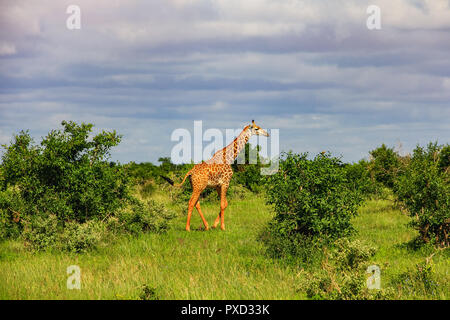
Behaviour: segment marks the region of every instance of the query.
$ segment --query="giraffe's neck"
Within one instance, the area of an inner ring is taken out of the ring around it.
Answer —
[[[206,161],[207,163],[228,164],[232,164],[237,157],[240,152],[245,146],[249,139],[251,135],[251,131],[248,126],[243,129],[243,130],[231,143],[221,150],[216,152],[210,160]]]

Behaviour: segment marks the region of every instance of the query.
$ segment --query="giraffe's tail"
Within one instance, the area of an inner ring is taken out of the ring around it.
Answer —
[[[160,177],[167,181],[169,184],[173,186],[174,185],[174,181],[171,179],[165,176],[160,175]]]
[[[161,177],[165,180],[171,185],[175,187],[181,187],[184,183],[187,177],[191,175],[192,168],[185,176],[181,183],[177,184],[175,184],[173,180],[165,176],[160,175],[162,176]]]

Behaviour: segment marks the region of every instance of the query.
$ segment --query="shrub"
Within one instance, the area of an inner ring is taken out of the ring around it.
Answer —
[[[370,163],[364,160],[360,160],[359,162],[353,164],[349,164],[345,165],[346,175],[347,180],[350,188],[356,192],[359,192],[363,197],[368,198],[374,196],[380,196],[382,192],[382,184],[373,179],[371,179],[371,175],[369,169]]]
[[[402,168],[400,159],[399,155],[395,152],[393,148],[389,148],[383,143],[382,146],[375,149],[369,152],[371,157],[371,161],[369,163],[369,169],[371,176],[373,180],[383,184],[387,187],[392,188],[394,184],[395,179],[401,172]]]
[[[37,251],[42,250],[49,248],[54,247],[57,242],[58,238],[58,220],[56,215],[51,214],[47,216],[41,215],[31,217],[30,221],[26,221],[24,224],[25,226],[22,235],[25,241],[26,245],[32,249]]]
[[[259,152],[261,148],[257,145],[254,149],[251,144],[246,144],[243,152],[240,153],[232,165],[234,173],[233,176],[233,181],[243,186],[249,190],[253,192],[259,192],[262,190],[264,181],[260,171],[262,166],[262,160]]]
[[[357,268],[367,262],[376,252],[376,248],[365,243],[359,240],[340,239],[335,242],[336,250],[332,252],[332,257],[335,261],[337,265],[339,270],[349,270]]]
[[[278,223],[274,221],[270,221],[268,225],[260,235],[260,240],[265,244],[266,250],[266,254],[273,258],[280,259],[284,262],[297,266],[311,267],[311,266],[319,264],[323,256],[321,249],[320,251],[321,244],[319,240],[300,234],[293,234],[288,237],[282,232],[279,229],[283,228],[282,224]]]
[[[442,173],[448,172],[450,165],[450,145],[448,144],[447,144],[440,149],[439,156],[439,160],[438,164],[439,168]]]
[[[307,160],[307,154],[296,155],[298,154],[286,153],[280,160],[278,173],[268,177],[267,190],[267,203],[273,205],[276,214],[272,223],[272,234],[278,234],[283,237],[291,238],[300,235],[308,237],[315,237],[327,241],[350,235],[354,230],[350,222],[351,218],[356,214],[358,206],[362,200],[361,194],[349,187],[344,167],[340,160],[324,153],[318,155],[312,160]]]
[[[352,300],[369,299],[387,299],[393,296],[393,292],[388,289],[368,289],[366,284],[367,276],[366,272],[370,259],[376,252],[375,248],[357,240],[339,239],[334,244],[329,253],[324,247],[324,257],[322,261],[320,270],[318,272],[310,273],[306,285],[306,292],[308,297],[314,299]]]
[[[247,198],[251,195],[252,191],[244,186],[236,182],[231,181],[227,194],[227,199],[234,200],[242,200]],[[218,194],[216,199],[220,199],[219,198]]]
[[[127,175],[132,179],[134,183],[139,185],[143,185],[149,180],[153,179],[158,178],[160,169],[159,167],[149,162],[136,164],[132,161],[124,166],[127,172]]]
[[[23,200],[20,195],[19,191],[15,189],[9,188],[8,190],[0,191],[0,240],[11,238],[15,238],[19,237],[23,229],[23,217],[21,213],[24,212],[24,209],[26,206]]]
[[[4,145],[5,151],[2,157],[2,164],[4,183],[4,189],[16,187],[26,206],[20,214],[23,216],[40,214],[44,212],[56,215],[59,221],[73,220],[83,222],[92,218],[102,218],[123,206],[124,202],[129,196],[127,187],[128,180],[121,166],[105,161],[109,155],[109,150],[120,142],[121,137],[114,132],[102,132],[88,139],[93,127],[90,123],[78,125],[73,122],[62,121],[63,130],[52,130],[42,141],[39,145],[35,145],[28,132],[23,131],[15,137],[9,146]],[[0,210],[8,210],[4,205]]]
[[[40,251],[50,249],[54,249],[73,252],[83,252],[96,247],[106,236],[106,225],[102,222],[93,220],[83,223],[79,223],[74,221],[65,223],[64,227],[60,226],[56,215],[51,214],[47,216],[41,215],[32,217],[30,221],[26,221],[24,230],[22,236],[27,246],[34,251]]]
[[[241,185],[251,191],[256,193],[260,192],[263,188],[263,177],[260,172],[261,167],[255,164],[251,164],[243,165],[245,164],[236,165],[236,169],[234,170],[233,179],[237,184]]]
[[[443,286],[433,269],[432,261],[424,261],[417,264],[414,269],[402,273],[395,276],[391,283],[392,286],[396,287],[398,292],[402,295],[417,298],[431,297],[435,299],[442,299],[441,295],[445,294]]]
[[[155,232],[162,232],[167,228],[167,224],[172,215],[164,206],[153,202],[142,202],[131,196],[129,186],[131,181],[127,174],[127,167],[108,161],[110,149],[118,144],[122,138],[114,132],[102,132],[90,138],[93,125],[62,121],[63,130],[53,130],[36,146],[28,133],[23,131],[14,137],[10,145],[4,145],[5,151],[3,155],[0,173],[0,238],[16,237],[21,234],[27,245],[35,251],[50,248],[76,252],[82,252],[99,244],[111,231],[139,233],[144,231]],[[145,194],[151,193],[154,185],[147,183],[142,186]]]
[[[445,246],[449,244],[450,222],[450,173],[448,169],[445,165],[446,157],[448,157],[448,147],[438,146],[437,143],[431,143],[425,148],[417,146],[413,153],[410,163],[406,168],[404,174],[400,176],[394,187],[394,192],[398,199],[408,211],[410,215],[413,219],[411,223],[420,233],[420,239],[425,243],[431,240],[436,243]]]
[[[73,252],[83,252],[96,247],[101,243],[111,238],[112,235],[126,232],[134,235],[138,235],[147,232],[161,233],[167,230],[169,221],[175,217],[173,213],[165,208],[165,206],[152,200],[142,201],[134,200],[128,207],[121,210],[115,216],[111,216],[104,222],[95,219],[82,223],[75,221],[68,221],[61,225],[56,216],[52,214],[47,216],[41,215],[34,216],[24,223],[25,227],[22,236],[26,243],[31,249],[36,251],[50,249],[55,249]]]
[[[76,252],[84,252],[92,248],[95,248],[101,241],[105,239],[106,235],[106,225],[100,221],[91,220],[84,223],[72,222],[66,223],[66,224],[63,230],[59,235],[58,240],[56,247],[60,249],[65,251]]]
[[[113,228],[120,228],[131,234],[139,234],[146,231],[158,233],[162,233],[168,229],[168,222],[176,216],[172,211],[167,210],[165,206],[152,200],[147,200],[145,201],[135,201],[128,207],[120,211],[117,216],[117,221],[112,220],[108,221]]]

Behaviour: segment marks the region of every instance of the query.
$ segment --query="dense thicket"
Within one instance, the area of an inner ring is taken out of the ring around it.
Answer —
[[[39,145],[34,143],[28,132],[23,131],[16,135],[10,145],[4,146],[5,152],[2,157],[3,183],[3,189],[15,194],[23,200],[24,207],[16,208],[13,203],[9,203],[8,198],[3,197],[2,209],[19,212],[24,217],[40,214],[55,215],[62,221],[75,220],[79,222],[83,222],[94,217],[102,218],[123,206],[123,201],[129,197],[127,186],[128,180],[121,166],[107,160],[110,149],[118,144],[122,138],[114,131],[110,132],[104,131],[88,139],[93,127],[90,123],[78,125],[73,122],[62,121],[63,130],[52,130],[42,141]]]
[[[450,223],[450,190],[449,153],[449,145],[444,146],[440,146],[436,143],[429,143],[426,148],[419,146],[416,147],[410,160],[403,174],[398,177],[394,184],[394,192],[400,202],[408,211],[412,219],[411,224],[419,231],[421,240],[424,242],[432,241],[443,246],[449,245]]]
[[[392,188],[394,184],[395,180],[402,171],[402,163],[401,158],[398,153],[394,151],[394,148],[388,148],[384,143],[381,146],[369,152],[370,156],[370,160],[368,164],[368,169],[373,180],[383,184],[387,187]]]
[[[56,246],[75,251],[80,251],[97,243],[109,222],[120,220],[122,229],[126,230],[128,224],[133,223],[137,220],[143,221],[141,230],[163,230],[154,209],[157,205],[152,203],[142,204],[130,194],[131,180],[124,167],[117,163],[109,161],[110,149],[120,143],[122,137],[114,131],[110,132],[103,131],[95,135],[92,134],[93,124],[78,123],[62,121],[62,129],[53,130],[36,145],[28,132],[22,131],[14,137],[9,145],[3,145],[4,151],[1,164],[0,217],[0,238],[22,237],[32,248],[39,249]],[[132,211],[134,219],[126,219],[125,210]],[[171,216],[164,213],[164,217]]]

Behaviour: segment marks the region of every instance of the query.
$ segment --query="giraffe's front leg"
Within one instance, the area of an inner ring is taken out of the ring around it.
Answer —
[[[200,201],[197,201],[196,208],[199,213],[204,225],[206,231],[209,230],[209,227],[207,222],[202,213],[200,205]]]
[[[227,206],[228,205],[223,206],[221,202],[221,211],[220,216],[221,220],[220,218],[221,222],[221,230],[225,230],[224,216],[224,212]]]
[[[218,226],[219,222],[221,223],[221,229],[224,230],[225,230],[224,219],[224,210],[226,209],[222,209],[222,205],[221,203],[221,208],[218,217],[216,218],[212,227],[215,228]]]
[[[219,214],[215,221],[214,222],[214,223],[212,227],[215,228],[216,228],[220,221],[221,214],[219,211]]]

